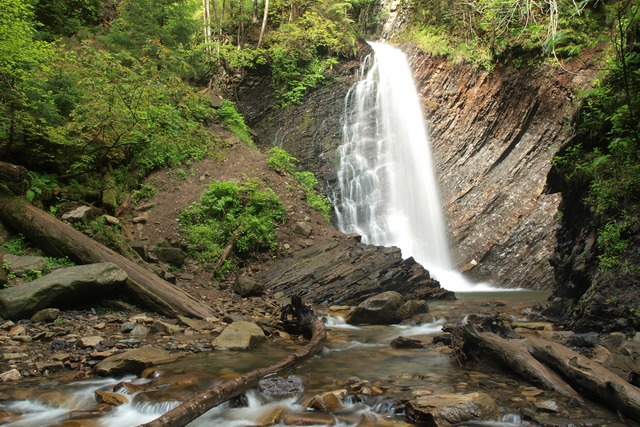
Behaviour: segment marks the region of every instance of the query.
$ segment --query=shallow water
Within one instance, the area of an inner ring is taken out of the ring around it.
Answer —
[[[257,419],[280,406],[288,412],[306,413],[300,403],[314,394],[344,388],[346,379],[355,376],[387,388],[387,394],[359,402],[352,399],[345,403],[345,409],[334,415],[338,426],[355,426],[362,414],[391,422],[404,420],[403,414],[394,414],[391,398],[399,400],[411,398],[416,388],[425,393],[463,393],[482,390],[489,392],[500,404],[509,408],[530,405],[521,395],[523,388],[531,385],[508,375],[494,372],[483,366],[471,370],[460,366],[447,347],[428,345],[422,349],[394,349],[388,343],[399,335],[417,337],[429,343],[431,337],[439,333],[445,322],[458,322],[468,314],[496,310],[511,314],[514,319],[521,316],[521,307],[544,301],[548,293],[531,291],[524,292],[498,291],[499,292],[459,293],[457,301],[431,301],[430,311],[438,318],[434,322],[420,325],[364,326],[356,327],[344,324],[338,316],[326,317],[329,339],[323,351],[289,373],[300,377],[305,385],[303,397],[271,401],[256,390],[247,394],[246,406],[236,408],[226,402],[190,424],[196,426],[223,426],[230,427],[255,425]],[[0,385],[0,393],[25,397],[0,403],[0,410],[24,414],[21,419],[6,426],[51,426],[70,418],[70,411],[91,409],[96,405],[94,394],[96,389],[108,390],[123,379],[106,378],[61,385],[54,382],[43,382],[36,386],[21,385],[22,393],[16,393],[16,387]],[[284,357],[300,345],[287,340],[279,340],[245,352],[214,352],[192,356],[158,367],[161,377],[183,372],[210,379],[202,383],[201,387],[241,375],[253,369],[269,365]],[[126,427],[148,422],[179,404],[174,400],[155,404],[127,403],[98,419],[94,425]],[[615,424],[615,415],[595,405],[588,409],[578,408],[567,409],[574,415],[596,416],[600,425]],[[524,425],[518,416],[505,411],[506,419],[493,421],[490,425]],[[568,407],[572,404],[549,392],[544,392],[540,399],[550,399]],[[128,377],[124,379],[142,383],[150,381]]]

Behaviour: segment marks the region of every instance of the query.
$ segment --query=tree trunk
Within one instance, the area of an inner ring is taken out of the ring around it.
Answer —
[[[257,49],[260,49],[267,23],[269,4],[269,0],[265,0],[263,16],[262,24],[258,42],[257,45]]]
[[[277,373],[294,367],[322,350],[326,336],[326,332],[323,322],[312,314],[303,315],[301,323],[311,328],[312,338],[306,345],[277,363],[270,366],[252,371],[242,376],[213,387],[183,403],[179,406],[153,421],[142,425],[141,427],[177,427],[186,425],[212,408],[257,386],[260,379],[268,375]]]
[[[15,230],[23,234],[46,252],[54,256],[68,256],[76,262],[85,264],[109,261],[126,271],[129,277],[127,284],[128,288],[135,297],[145,305],[163,314],[174,317],[180,314],[200,318],[212,317],[213,312],[209,306],[200,302],[181,290],[155,275],[149,269],[130,260],[88,237],[72,227],[17,197],[0,190],[0,220]]]
[[[640,388],[634,386],[595,362],[583,356],[560,344],[553,342],[536,338],[528,338],[529,350],[536,358],[560,372],[572,383],[586,391],[600,400],[608,403],[636,421],[640,421]]]
[[[473,348],[477,348],[494,356],[511,369],[523,377],[549,390],[555,390],[568,397],[583,401],[578,393],[557,374],[548,367],[537,360],[528,352],[528,341],[524,340],[508,340],[490,332],[478,332],[471,325],[467,325],[462,328],[461,334],[465,345],[465,350],[469,345]]]

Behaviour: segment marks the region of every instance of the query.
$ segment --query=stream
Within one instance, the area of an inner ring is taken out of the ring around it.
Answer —
[[[614,413],[595,404],[582,407],[554,393],[540,390],[516,378],[487,367],[463,368],[458,364],[449,347],[432,343],[432,337],[440,333],[444,324],[461,322],[470,313],[501,311],[516,320],[521,318],[523,309],[546,299],[548,293],[537,291],[500,291],[459,293],[457,301],[430,301],[430,312],[436,317],[433,322],[418,325],[356,326],[346,325],[338,315],[324,316],[329,333],[325,348],[321,353],[290,372],[282,374],[288,388],[295,389],[290,398],[276,398],[252,389],[243,399],[227,402],[213,409],[189,425],[196,426],[246,426],[267,425],[264,420],[277,410],[287,414],[278,425],[331,425],[342,426],[373,425],[410,425],[394,403],[424,394],[461,393],[484,391],[490,394],[502,408],[503,417],[488,423],[477,423],[464,425],[527,425],[521,416],[520,408],[535,408],[537,402],[555,402],[560,409],[556,412],[543,415],[557,425],[621,425]],[[15,419],[2,425],[15,427],[67,425],[132,427],[150,421],[179,404],[179,396],[185,397],[218,382],[241,375],[255,368],[266,366],[284,357],[304,343],[296,343],[288,339],[277,339],[247,352],[217,351],[188,357],[154,368],[157,378],[100,378],[63,384],[52,380],[0,385],[0,413],[15,413]],[[342,401],[343,408],[331,412],[309,411],[303,403],[316,394],[345,388],[345,383],[355,381],[352,377],[384,392],[345,397]],[[97,409],[95,390],[114,391],[129,401],[101,414]],[[124,389],[119,383],[142,385],[151,381],[159,382],[157,395],[151,398]],[[427,345],[421,349],[394,349],[388,343],[398,336],[418,338]],[[173,384],[184,382],[189,385],[177,394],[162,394],[162,381]],[[318,314],[326,313],[328,308],[319,306]]]

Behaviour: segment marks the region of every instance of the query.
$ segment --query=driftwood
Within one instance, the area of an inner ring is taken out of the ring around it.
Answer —
[[[144,305],[168,316],[184,315],[199,318],[211,317],[214,313],[209,306],[200,302],[183,291],[157,276],[147,268],[132,261],[99,243],[45,212],[29,204],[20,198],[0,190],[0,220],[15,230],[23,234],[46,252],[54,256],[67,256],[79,263],[85,264],[109,261],[126,271],[129,277],[127,284],[128,290]]]
[[[242,376],[212,387],[185,402],[158,418],[148,423],[142,425],[142,427],[170,427],[183,426],[197,418],[212,408],[224,402],[240,395],[248,390],[257,386],[260,379],[268,375],[280,372],[294,367],[322,350],[326,336],[326,332],[323,322],[319,319],[308,309],[304,313],[300,313],[300,326],[309,328],[312,333],[312,338],[306,345],[282,360],[270,366],[252,371]]]
[[[640,421],[640,388],[634,386],[595,362],[558,343],[535,338],[528,338],[529,350],[536,358],[560,372],[571,382],[600,400],[608,403],[623,413],[636,421]]]
[[[548,390],[554,390],[568,397],[583,401],[578,393],[561,377],[547,366],[542,363],[532,356],[528,350],[528,342],[526,339],[514,340],[507,340],[491,332],[478,332],[470,323],[460,330],[465,346],[469,344],[482,350],[489,353],[518,374]]]

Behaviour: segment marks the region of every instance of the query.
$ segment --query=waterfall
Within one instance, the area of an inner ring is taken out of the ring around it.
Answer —
[[[336,204],[338,227],[342,232],[361,234],[364,243],[400,247],[405,258],[412,257],[440,280],[445,288],[456,291],[470,290],[472,286],[459,274],[453,271],[448,241],[425,123],[409,64],[403,52],[389,45],[369,42],[375,53],[362,64],[361,80],[352,87],[345,98],[343,141],[338,151],[339,158],[338,181],[341,197]]]

